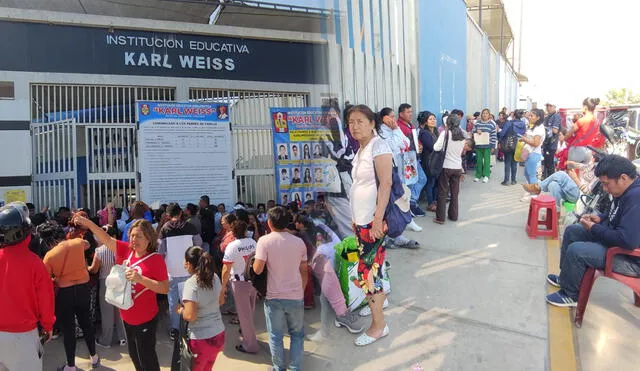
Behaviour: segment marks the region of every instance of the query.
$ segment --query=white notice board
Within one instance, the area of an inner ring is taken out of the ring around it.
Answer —
[[[139,125],[138,136],[138,146],[141,199],[148,204],[156,202],[163,203],[178,202],[183,208],[188,203],[197,203],[202,195],[209,195],[212,204],[223,203],[229,207],[235,203],[235,189],[233,175],[233,155],[228,105],[214,104],[161,102],[138,102],[137,112]]]

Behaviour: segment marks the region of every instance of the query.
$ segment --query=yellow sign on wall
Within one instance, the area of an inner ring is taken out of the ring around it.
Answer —
[[[18,201],[21,202],[26,202],[26,192],[23,190],[9,190],[4,192],[4,199],[5,203],[9,203]]]

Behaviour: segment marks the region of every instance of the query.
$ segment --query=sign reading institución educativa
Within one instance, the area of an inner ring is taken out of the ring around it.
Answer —
[[[0,37],[0,49],[2,53],[0,60],[0,70],[15,71],[160,76],[315,84],[326,83],[326,45],[308,43],[147,31],[128,29],[117,29],[22,22],[0,21],[0,34],[12,37]]]

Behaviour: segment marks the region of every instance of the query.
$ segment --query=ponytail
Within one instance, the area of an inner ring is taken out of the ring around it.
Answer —
[[[215,262],[212,255],[205,251],[200,246],[192,246],[185,251],[185,260],[195,268],[195,273],[198,286],[208,289],[213,289],[213,281],[216,270]]]

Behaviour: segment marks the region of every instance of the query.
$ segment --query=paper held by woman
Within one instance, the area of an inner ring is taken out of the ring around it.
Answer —
[[[489,145],[490,143],[490,133],[486,132],[482,132],[481,134],[476,133],[475,132],[473,137],[474,139],[475,145]]]

